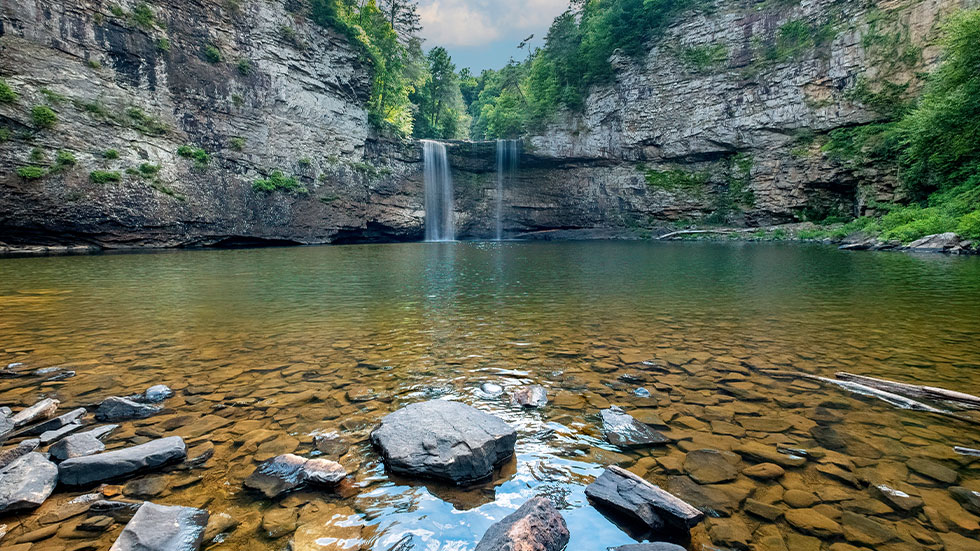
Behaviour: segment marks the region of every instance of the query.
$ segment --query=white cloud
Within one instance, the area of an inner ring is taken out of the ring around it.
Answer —
[[[554,17],[564,11],[568,5],[568,0],[423,0],[420,7],[420,13],[423,26],[423,35],[428,41],[428,46],[476,46],[488,44],[513,33],[540,32],[547,29]]]

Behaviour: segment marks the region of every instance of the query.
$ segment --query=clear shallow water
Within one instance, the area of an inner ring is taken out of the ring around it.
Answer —
[[[771,378],[763,370],[797,371],[828,376],[839,370],[980,393],[980,259],[842,252],[820,246],[688,243],[524,243],[504,242],[267,249],[0,260],[0,362],[73,368],[78,376],[66,381],[0,380],[0,403],[22,406],[43,395],[60,398],[63,408],[97,404],[104,396],[129,394],[162,382],[178,391],[160,416],[126,424],[107,441],[111,449],[163,434],[181,434],[191,443],[214,441],[216,453],[189,486],[186,471],[164,473],[170,488],[151,500],[233,513],[243,524],[214,549],[282,549],[291,538],[298,549],[387,549],[410,530],[420,541],[417,549],[470,550],[488,526],[535,494],[546,493],[560,504],[573,536],[568,549],[588,551],[636,541],[587,503],[583,489],[608,463],[619,463],[695,502],[682,467],[685,452],[701,448],[731,450],[748,441],[810,449],[825,455],[771,483],[744,477],[712,487],[730,498],[708,506],[721,517],[696,528],[689,548],[737,546],[721,535],[734,524],[757,542],[777,534],[791,550],[814,548],[799,527],[747,514],[744,500],[757,499],[791,511],[781,493],[798,488],[818,495],[819,512],[833,519],[856,510],[893,530],[897,537],[875,549],[953,548],[980,535],[980,519],[952,501],[945,486],[908,470],[906,460],[922,457],[958,471],[958,484],[980,491],[980,465],[952,454],[951,445],[980,447],[980,425],[904,410],[808,381]],[[456,398],[500,415],[519,429],[518,454],[490,483],[467,491],[389,477],[364,439],[379,418],[402,405],[434,397]],[[341,432],[351,448],[341,461],[355,473],[339,492],[303,492],[273,503],[242,491],[241,482],[261,459],[288,452],[310,455],[314,432]],[[602,441],[595,413],[611,404],[661,416],[674,445],[626,452]],[[830,464],[866,478],[871,470],[923,498],[937,514],[867,511],[873,492],[828,476],[817,469]],[[548,387],[553,403],[542,410],[523,412],[477,392],[484,381],[510,388],[533,382]],[[297,510],[297,532],[272,539],[263,534],[262,515],[281,508]],[[830,408],[833,428],[849,440],[844,449],[826,450],[811,431]],[[79,493],[59,490],[38,513],[14,518],[14,534],[37,527],[37,517]],[[821,537],[823,548],[848,539],[843,533]],[[65,541],[56,535],[34,546],[60,548]],[[122,527],[116,526],[96,541],[106,547]],[[651,391],[651,398],[634,395],[637,386]]]

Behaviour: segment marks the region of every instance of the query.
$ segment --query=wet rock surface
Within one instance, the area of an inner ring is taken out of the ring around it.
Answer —
[[[613,406],[600,412],[603,432],[606,438],[611,444],[625,448],[643,447],[667,444],[670,440],[666,436],[633,418],[619,407]]]
[[[607,468],[600,477],[586,488],[586,495],[599,506],[605,507],[618,514],[626,516],[641,523],[654,533],[666,528],[685,532],[703,520],[705,514],[682,500],[626,470],[613,466]]]
[[[34,509],[40,506],[54,490],[58,480],[58,468],[39,453],[32,452],[18,458],[0,470],[0,514],[14,511]]]
[[[95,413],[95,418],[100,421],[107,422],[113,422],[147,418],[160,412],[163,408],[137,402],[127,398],[119,397],[109,397],[101,403]]]
[[[501,464],[513,455],[517,436],[516,431],[498,418],[461,403],[445,400],[434,400],[407,406],[383,418],[380,426],[371,433],[371,441],[380,451],[389,469],[396,473],[447,480],[460,485],[489,478],[495,466]]]
[[[269,498],[274,498],[307,485],[333,486],[340,482],[347,474],[343,466],[336,462],[324,459],[309,459],[291,454],[284,454],[268,460],[259,465],[255,470],[244,482],[244,486],[260,492]]]
[[[540,385],[532,385],[520,388],[514,391],[511,396],[511,404],[517,406],[525,408],[538,408],[543,407],[548,404],[548,394],[546,389]]]
[[[530,500],[516,511],[490,527],[476,546],[475,551],[494,551],[507,549],[533,551],[562,551],[569,541],[569,533],[564,519],[548,498],[538,497]]]
[[[200,547],[209,518],[208,512],[200,509],[177,506],[164,506],[146,502],[140,507],[111,547],[109,551],[196,551]]]
[[[60,480],[63,484],[79,486],[107,480],[163,466],[184,459],[188,451],[182,437],[174,436],[155,440],[136,446],[90,455],[63,460],[58,467],[60,474]]]

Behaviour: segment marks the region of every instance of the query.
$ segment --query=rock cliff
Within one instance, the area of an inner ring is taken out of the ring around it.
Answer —
[[[254,1],[157,0],[110,3],[99,0],[7,0],[0,9],[0,75],[19,97],[12,103],[0,103],[0,244],[85,244],[102,248],[411,240],[423,238],[422,154],[418,143],[377,138],[370,129],[364,105],[370,89],[369,71],[357,49],[344,37],[309,22],[298,0]],[[900,100],[914,96],[937,61],[936,29],[946,15],[980,0],[714,0],[710,8],[689,12],[655,41],[641,60],[614,55],[615,81],[592,90],[581,113],[558,113],[553,123],[524,140],[519,175],[506,185],[503,217],[508,236],[645,235],[673,225],[702,221],[757,225],[867,213],[876,202],[896,199],[896,176],[889,168],[849,164],[826,147],[834,131],[882,121]],[[496,180],[493,143],[451,143],[459,238],[493,236]],[[297,177],[290,190],[256,191],[252,185],[279,172]],[[38,106],[51,108],[57,119],[51,127],[33,117]]]
[[[9,244],[69,244],[102,247],[163,247],[263,242],[317,243],[330,241],[415,239],[422,234],[421,188],[416,180],[399,178],[401,171],[418,171],[415,158],[402,163],[391,152],[402,148],[371,137],[364,104],[370,92],[370,75],[357,50],[343,37],[313,24],[302,14],[289,12],[291,2],[178,0],[104,2],[99,0],[8,0],[0,7],[0,75],[18,96],[14,103],[0,103],[0,240]],[[296,191],[254,192],[253,183],[276,172],[297,176]],[[32,115],[38,105],[52,109],[57,119],[51,126],[37,122]],[[38,167],[44,175],[17,174],[23,167]]]

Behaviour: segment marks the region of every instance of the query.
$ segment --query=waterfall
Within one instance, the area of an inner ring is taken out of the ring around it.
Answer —
[[[506,140],[498,139],[496,143],[497,167],[496,212],[496,240],[500,241],[503,237],[502,219],[504,206],[503,201],[504,186],[516,178],[519,160],[519,140],[510,139]]]
[[[423,140],[424,162],[424,175],[425,241],[454,241],[455,233],[453,217],[453,186],[446,148],[444,144],[428,140]]]

